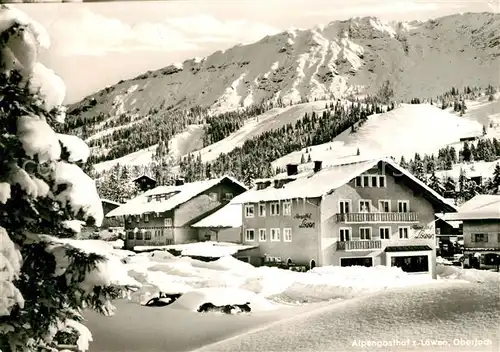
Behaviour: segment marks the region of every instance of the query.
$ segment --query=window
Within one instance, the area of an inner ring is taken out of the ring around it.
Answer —
[[[362,212],[370,212],[371,205],[371,201],[369,200],[360,200],[359,203],[359,211]]]
[[[372,236],[371,233],[372,231],[371,227],[362,227],[359,229],[360,239],[363,240],[371,240]]]
[[[272,228],[271,231],[271,241],[277,242],[275,241],[280,241],[280,229],[278,228]]]
[[[130,223],[132,222],[132,217],[130,216],[127,217],[127,222]]]
[[[233,193],[225,193],[225,196],[224,197],[226,201],[228,201],[232,199],[233,197]]]
[[[409,212],[409,201],[407,200],[398,200],[398,212],[402,213],[406,213]]]
[[[391,200],[379,200],[379,212],[391,212],[390,201]]]
[[[259,216],[261,217],[265,217],[266,215],[266,204],[264,203],[262,203],[258,205],[259,211]]]
[[[345,241],[350,241],[351,239],[351,229],[349,228],[340,228],[340,241],[344,242]]]
[[[427,254],[420,256],[399,256],[391,258],[391,266],[399,267],[406,272],[429,272],[428,258]]]
[[[209,194],[209,196],[212,200],[217,201],[218,199],[218,194],[214,192],[213,192]]]
[[[371,186],[374,187],[378,187],[378,176],[371,176]]]
[[[386,239],[386,240],[390,239],[390,234],[391,228],[389,227],[380,227],[379,229],[379,233],[380,239]]]
[[[399,238],[402,239],[408,239],[409,237],[409,227],[399,227],[398,230],[399,234]]]
[[[384,176],[379,176],[379,187],[383,188],[386,187],[386,177]]]
[[[140,215],[136,215],[136,222],[139,223],[140,221],[141,216]]]
[[[271,203],[270,206],[270,212],[271,216],[278,216],[280,214],[279,209],[279,202],[275,202],[277,203]]]
[[[339,203],[339,212],[342,213],[349,213],[350,211],[350,201],[348,200],[341,200]]]
[[[172,227],[172,219],[170,218],[165,218],[164,221],[164,227]]]
[[[139,240],[143,240],[143,230],[141,230],[137,232],[136,235],[136,239]]]
[[[290,228],[284,228],[283,231],[283,240],[286,242],[292,242],[292,229]]]
[[[267,241],[266,230],[267,229],[259,229],[259,241],[263,242]]]
[[[149,222],[149,214],[144,214],[144,222]]]
[[[364,176],[363,177],[363,187],[369,187],[370,183],[370,176],[366,175]]]
[[[486,234],[472,234],[472,242],[488,242],[488,235]]]
[[[151,231],[146,231],[145,234],[145,240],[151,240],[152,238]]]
[[[134,233],[133,231],[129,231],[127,237],[128,240],[134,240]]]
[[[357,176],[355,179],[355,187],[362,187],[362,178],[361,176]]]
[[[342,267],[351,266],[362,266],[369,267],[373,266],[373,259],[370,257],[360,257],[358,258],[342,258],[340,259],[340,263]]]
[[[245,217],[248,218],[253,218],[254,216],[254,205],[245,205]]]
[[[255,241],[255,233],[254,229],[246,229],[246,233],[245,240],[248,241]]]
[[[292,203],[290,201],[286,201],[284,202],[283,203],[283,215],[288,216],[292,215],[291,214],[291,209]]]

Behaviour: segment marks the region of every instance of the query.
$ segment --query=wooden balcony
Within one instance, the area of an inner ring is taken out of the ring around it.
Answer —
[[[382,248],[382,244],[381,240],[354,240],[352,241],[337,241],[337,250],[339,251],[362,250],[381,249]]]
[[[336,213],[336,221],[344,223],[381,223],[388,222],[386,223],[397,222],[419,222],[419,213],[409,212],[365,212],[363,213]]]

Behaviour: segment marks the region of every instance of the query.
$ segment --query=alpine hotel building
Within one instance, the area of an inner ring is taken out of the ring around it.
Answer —
[[[315,162],[314,170],[299,173],[297,164],[287,165],[287,173],[268,179],[257,180],[255,188],[237,197],[232,201],[242,204],[243,220],[243,239],[245,244],[258,244],[257,248],[241,253],[239,257],[255,265],[273,261],[286,262],[309,267],[333,265],[348,266],[355,265],[374,266],[379,265],[396,266],[407,272],[428,274],[435,278],[436,254],[435,225],[436,213],[455,212],[456,208],[442,197],[392,160],[383,158],[366,160],[359,157],[354,157],[323,168],[320,161]]]

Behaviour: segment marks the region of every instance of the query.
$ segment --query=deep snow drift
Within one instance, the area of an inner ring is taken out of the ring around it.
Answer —
[[[500,282],[500,273],[438,265],[439,280],[432,280],[423,276],[407,274],[397,268],[379,267],[323,267],[304,273],[265,267],[255,268],[230,256],[223,257],[213,262],[204,262],[185,257],[176,257],[164,251],[135,254],[108,246],[109,254],[121,258],[130,275],[143,284],[141,289],[131,296],[131,301],[116,301],[118,309],[115,317],[101,317],[91,312],[87,314],[88,323],[94,334],[94,341],[91,347],[91,352],[131,351],[187,351],[205,346],[205,351],[255,351],[256,345],[261,350],[277,351],[290,350],[390,350],[405,351],[404,348],[363,348],[352,346],[354,340],[386,340],[390,338],[437,339],[452,341],[456,338],[470,338],[476,334],[478,338],[493,339],[492,329],[498,326],[499,303],[496,299]],[[208,301],[217,304],[232,304],[251,301],[252,312],[230,316],[217,313],[196,313],[197,306]],[[184,293],[175,303],[165,307],[146,307],[141,305],[159,292]],[[432,349],[422,344],[411,348]],[[448,350],[463,350],[463,346],[451,346],[458,348]],[[473,348],[480,351],[489,349]]]

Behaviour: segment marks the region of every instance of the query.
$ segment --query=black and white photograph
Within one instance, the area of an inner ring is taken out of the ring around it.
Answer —
[[[437,351],[500,352],[500,0],[166,0],[162,1],[54,0],[0,1],[0,352],[312,352]]]

